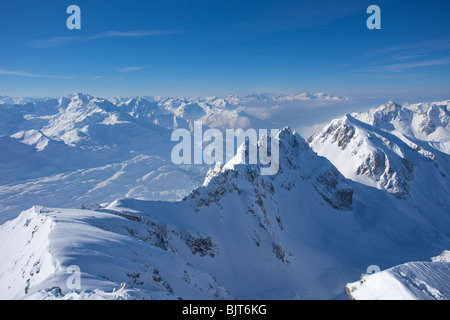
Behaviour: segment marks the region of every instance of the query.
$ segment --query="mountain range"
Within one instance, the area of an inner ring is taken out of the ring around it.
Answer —
[[[190,166],[178,167],[169,162],[170,134],[174,128],[191,129],[193,121],[202,121],[208,128],[271,127],[269,123],[238,111],[238,100],[213,98],[193,99],[169,98],[103,99],[77,94],[68,98],[0,105],[2,145],[1,176],[0,203],[5,214],[16,215],[0,227],[0,270],[1,298],[15,299],[336,299],[382,297],[384,283],[390,284],[388,274],[403,275],[403,283],[425,282],[429,298],[448,299],[448,284],[435,280],[449,269],[448,260],[441,259],[439,267],[424,269],[409,261],[424,261],[448,249],[450,237],[449,101],[427,104],[401,105],[391,102],[366,112],[349,114],[328,124],[322,131],[305,140],[291,128],[285,127],[274,137],[279,143],[279,172],[271,176],[260,175],[261,164],[248,164],[249,145],[239,146],[235,158],[225,164],[217,163],[214,168]],[[383,270],[404,265],[408,266],[365,276],[363,285],[352,284],[369,266],[376,265]],[[80,288],[73,288],[68,284],[69,271],[74,265],[80,270]],[[437,277],[419,277],[414,270],[436,270]],[[285,96],[257,95],[243,99],[289,99]],[[424,298],[417,289],[410,289],[408,298]],[[333,99],[326,95],[307,96],[303,99]],[[261,138],[256,148],[266,148],[267,141]],[[24,204],[31,208],[19,214]]]
[[[277,126],[247,114],[238,108],[249,101],[292,99],[347,99],[321,94],[311,94],[307,93],[295,95],[277,94],[265,94],[242,96],[195,98],[148,97],[138,98],[101,98],[79,93],[67,97],[47,98],[16,98],[4,96],[0,97],[0,149],[4,151],[0,153],[0,222],[3,222],[44,199],[48,205],[77,207],[98,202],[110,202],[121,196],[129,196],[150,200],[176,200],[187,194],[196,186],[201,184],[208,166],[174,166],[170,160],[171,151],[175,144],[170,138],[173,130],[179,128],[192,130],[194,121],[201,121],[205,128],[277,128]],[[56,193],[60,194],[56,197],[50,195]],[[181,179],[170,178],[177,176]]]

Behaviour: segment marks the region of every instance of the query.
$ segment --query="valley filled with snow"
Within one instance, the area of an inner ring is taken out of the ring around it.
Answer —
[[[346,101],[351,98],[306,93],[294,95],[276,94],[197,98],[144,97],[140,98],[100,98],[82,94],[46,99],[0,97],[0,283],[0,299],[395,299],[450,299],[448,250],[450,241],[450,101],[401,105],[391,101],[381,106],[333,120],[317,133],[304,139],[292,128],[246,112],[245,105],[304,101]],[[280,129],[278,135],[259,140],[256,149],[266,149],[271,138],[279,144],[278,174],[261,175],[262,163],[248,164],[250,145],[243,143],[231,161],[211,167],[204,165],[174,165],[171,160],[171,133],[176,129],[193,130],[195,120],[207,128],[226,129]],[[373,264],[385,271],[359,278]],[[70,284],[74,265],[79,272],[79,287]]]

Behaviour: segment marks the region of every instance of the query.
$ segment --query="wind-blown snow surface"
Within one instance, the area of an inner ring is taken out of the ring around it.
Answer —
[[[384,271],[369,275],[363,275],[359,281],[347,285],[347,291],[351,299],[358,300],[450,300],[450,251],[444,251],[440,256],[432,258],[432,262],[411,262],[396,266]]]
[[[176,166],[169,161],[157,156],[140,155],[136,154],[131,159],[98,167],[82,169],[56,174],[50,176],[0,185],[0,210],[4,219],[15,216],[25,208],[30,208],[37,203],[53,207],[83,207],[104,203],[109,203],[117,198],[130,197],[139,199],[172,201],[179,200],[190,192],[194,187],[202,184],[203,177],[206,172],[205,168],[186,165]]]
[[[226,298],[253,299],[333,299],[346,298],[345,285],[359,276],[370,265],[377,264],[383,269],[412,260],[422,260],[443,250],[449,244],[450,224],[448,196],[438,200],[425,197],[416,199],[395,197],[388,192],[348,180],[326,159],[316,155],[299,135],[287,128],[278,135],[280,147],[279,172],[272,176],[260,176],[260,166],[242,163],[250,149],[242,146],[234,159],[224,166],[218,165],[208,173],[204,184],[181,201],[173,202],[121,199],[94,211],[35,207],[0,227],[0,250],[2,257],[0,268],[1,297],[18,299],[77,298],[217,299]],[[81,269],[81,289],[67,287],[67,270],[73,264]],[[448,183],[442,186],[446,195],[450,192]],[[263,139],[258,144],[262,146],[269,142]]]

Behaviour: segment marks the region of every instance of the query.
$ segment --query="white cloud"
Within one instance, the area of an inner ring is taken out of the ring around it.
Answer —
[[[450,49],[450,38],[446,38],[444,39],[437,39],[419,42],[407,43],[372,51],[365,54],[364,57],[371,57],[378,56],[383,54],[402,53],[411,54],[412,52],[415,54],[421,54],[442,51],[446,51]]]
[[[36,48],[40,49],[52,47],[59,46],[72,43],[81,42],[93,41],[93,40],[109,38],[132,38],[154,36],[161,35],[165,35],[185,33],[182,31],[160,30],[141,30],[139,31],[108,31],[93,35],[89,36],[59,37],[55,37],[39,40],[30,41],[30,45]]]
[[[124,72],[130,72],[137,71],[145,69],[145,67],[127,67],[120,69],[117,71]]]
[[[25,77],[45,78],[62,79],[73,79],[73,77],[67,76],[49,75],[39,74],[22,71],[12,71],[8,70],[0,69],[0,75],[7,75]]]
[[[450,64],[450,58],[446,56],[446,58],[430,60],[417,61],[411,62],[391,64],[387,64],[374,66],[363,68],[358,71],[362,72],[400,72],[404,71],[408,69],[423,67],[429,67],[433,66],[446,65]]]

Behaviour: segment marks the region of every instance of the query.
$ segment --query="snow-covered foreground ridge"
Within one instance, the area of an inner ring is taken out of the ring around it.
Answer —
[[[218,165],[208,173],[203,186],[196,189],[181,201],[173,202],[120,199],[95,211],[34,207],[0,227],[0,276],[1,298],[16,299],[95,299],[99,298],[126,299],[333,299],[346,298],[345,285],[358,277],[370,265],[377,265],[384,269],[409,261],[422,260],[441,252],[450,244],[449,183],[441,182],[435,186],[444,189],[435,195],[414,191],[414,197],[399,198],[386,191],[346,179],[326,158],[318,156],[298,134],[285,127],[277,137],[280,147],[279,172],[272,176],[261,176],[259,165],[244,164],[248,150],[243,145],[234,159],[225,165]],[[80,269],[80,288],[73,288],[68,281],[72,275],[67,273],[72,265]],[[441,153],[436,156],[448,161],[448,155]],[[416,176],[425,167],[421,165],[414,171]],[[440,170],[448,175],[444,165]]]
[[[356,300],[450,300],[450,251],[445,250],[440,256],[432,258],[432,262],[410,262],[396,266],[384,271],[370,275],[363,275],[359,281],[347,285],[346,289],[350,298]]]

